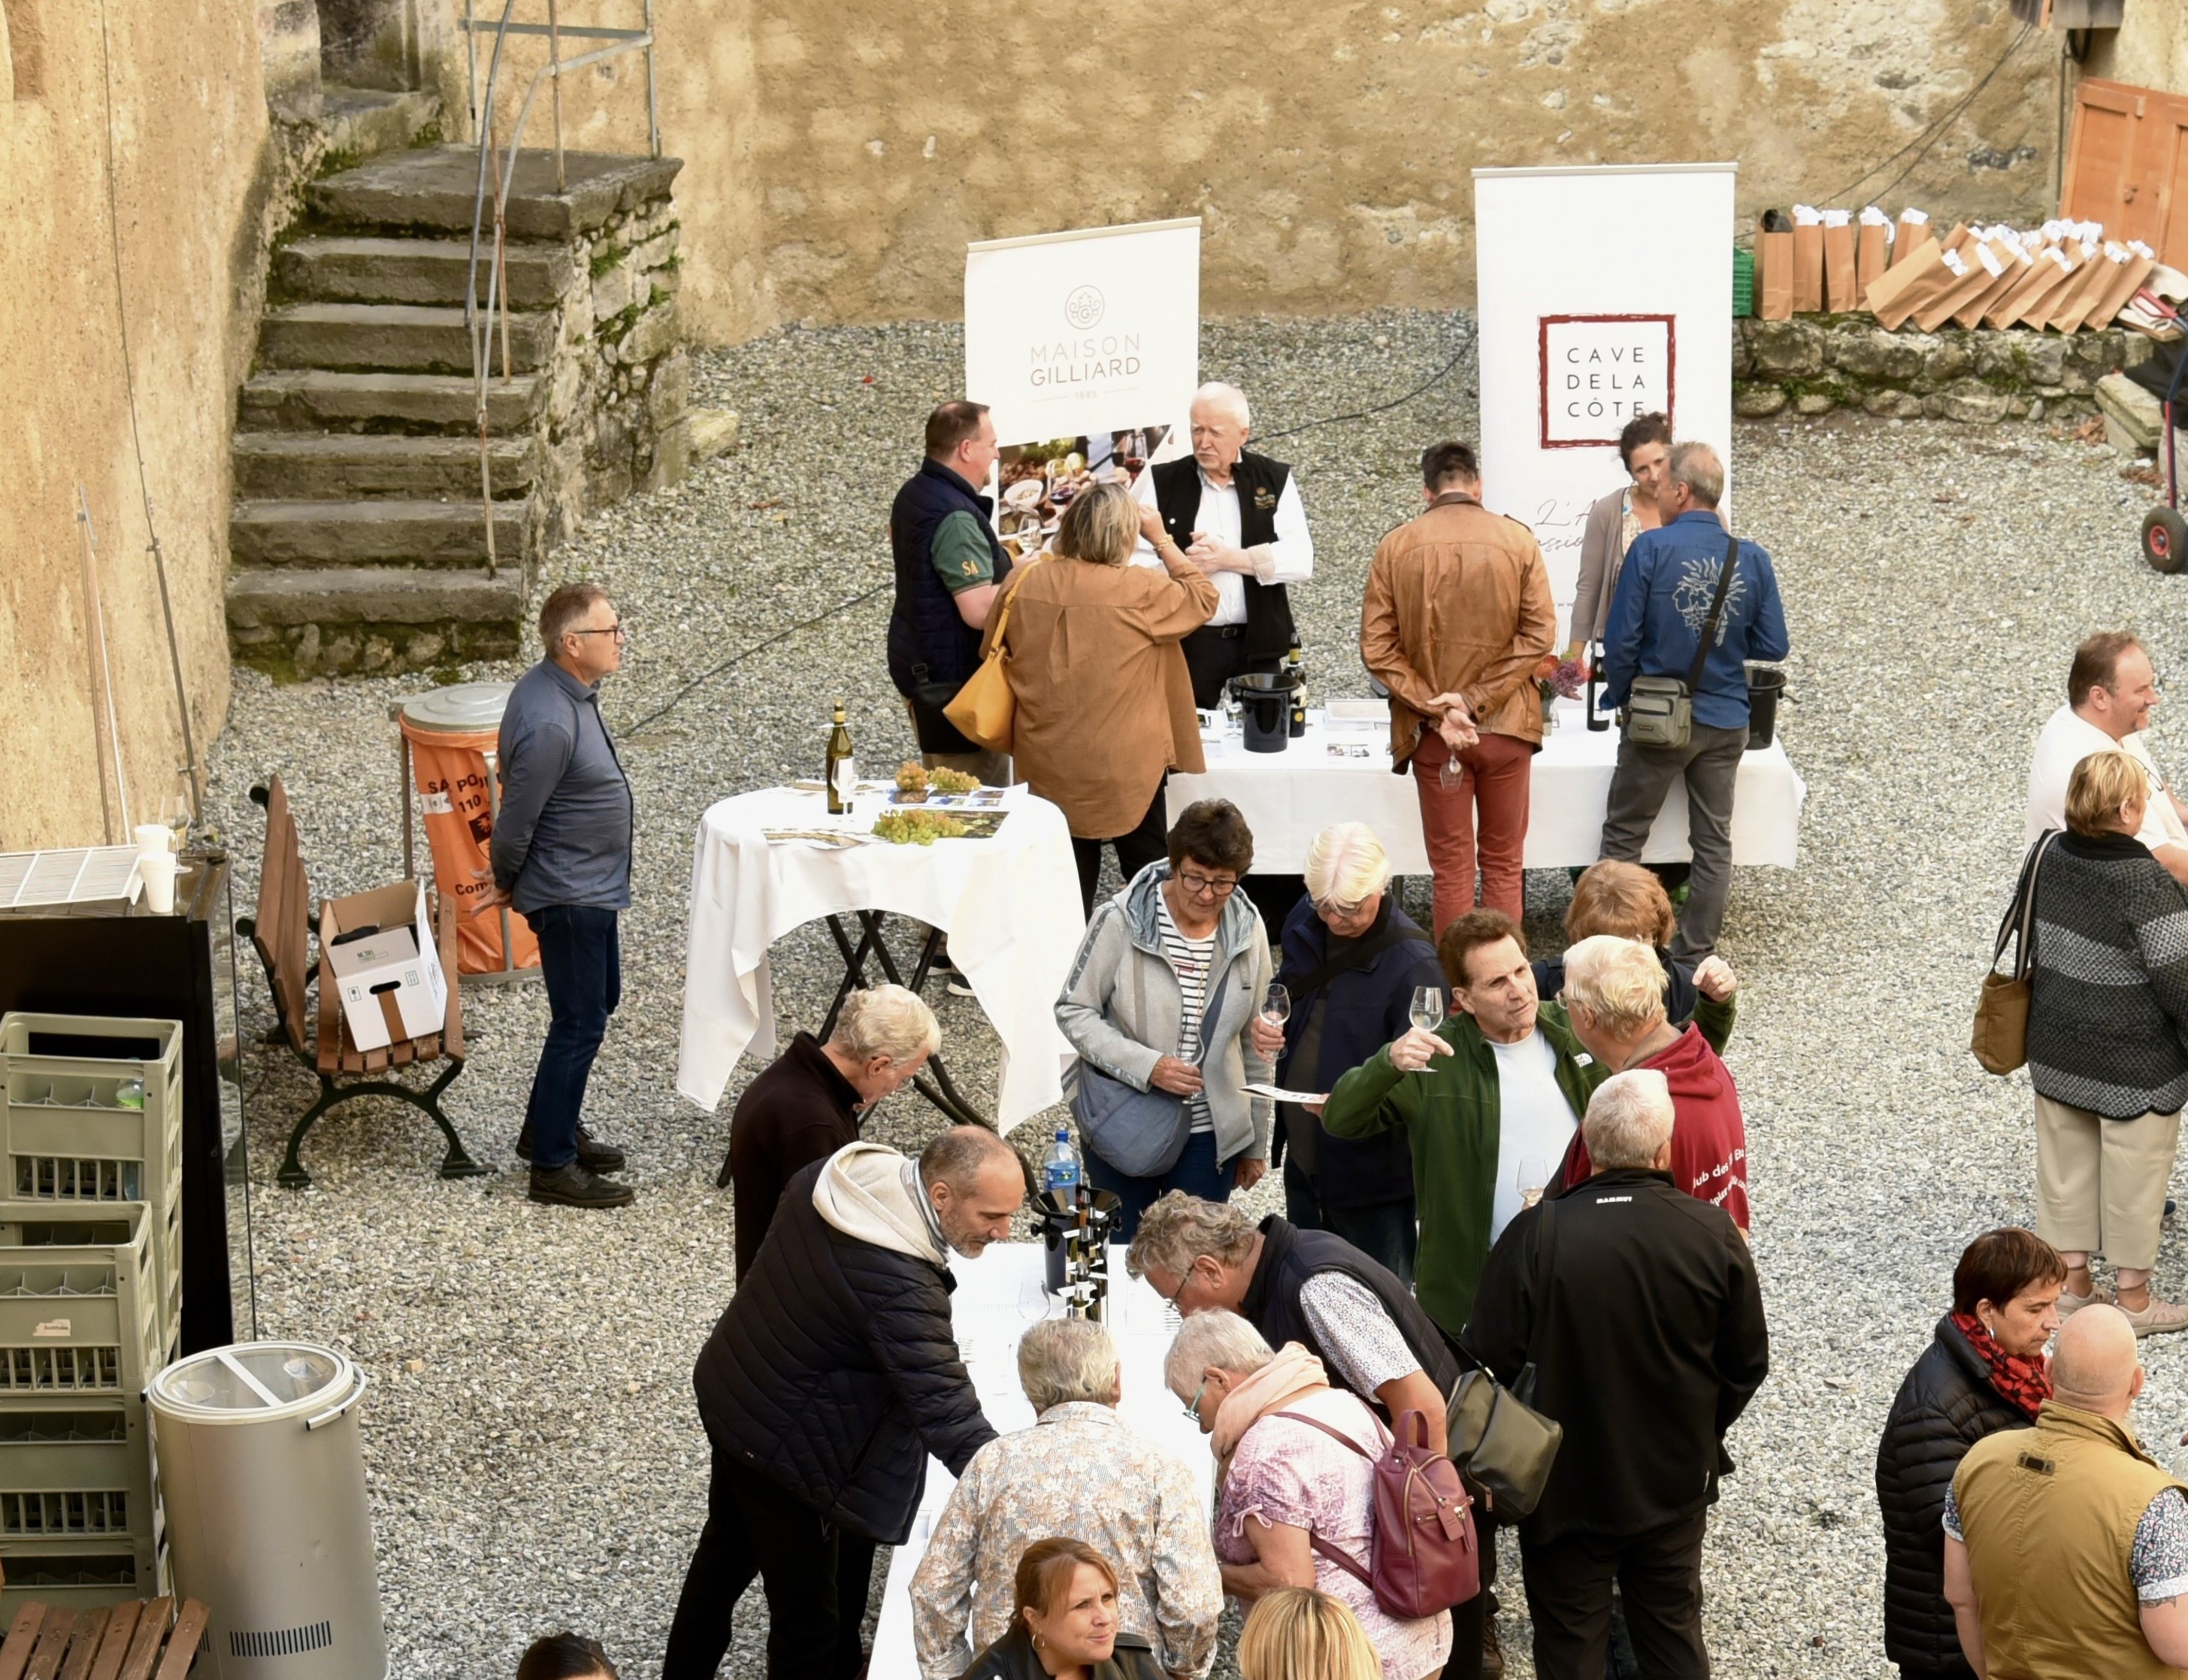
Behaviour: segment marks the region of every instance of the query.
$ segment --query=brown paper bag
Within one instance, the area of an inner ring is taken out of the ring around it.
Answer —
[[[2084,328],[2094,330],[2110,326],[2157,267],[2155,257],[2130,246],[2131,253],[2123,266],[2124,271],[2115,277],[2098,303],[2084,319]]]
[[[1930,225],[1926,214],[1910,207],[1903,211],[1897,228],[1894,248],[1897,260],[1903,260],[1919,248],[1923,242],[1935,236],[1935,231]]]
[[[1824,230],[1820,224],[1796,224],[1792,234],[1793,309],[1796,313],[1820,313],[1824,308]]]
[[[1856,283],[1860,295],[1865,296],[1869,286],[1887,270],[1891,262],[1890,225],[1882,223],[1864,223],[1858,228],[1856,268]]]
[[[2072,271],[2069,260],[2059,246],[2048,246],[2036,256],[2027,277],[1985,313],[1983,324],[1995,329],[2010,326],[2024,321],[2067,281]]]
[[[1941,250],[1956,252],[1962,252],[1977,241],[1975,232],[1965,223],[1957,224],[1940,240]]]
[[[1852,225],[1826,226],[1823,228],[1824,242],[1824,300],[1827,311],[1841,313],[1860,307],[1860,293],[1858,283],[1856,231]]]
[[[1965,330],[1975,327],[1988,307],[2003,298],[2027,276],[2031,259],[2025,251],[2002,240],[1989,246],[2002,268],[1993,284],[1965,305],[1954,315],[1954,323]]]
[[[1869,288],[1866,295],[1868,307],[1886,330],[1896,330],[1923,300],[1920,296],[1909,296],[1918,287],[1931,287],[1937,275],[1950,276],[1937,240],[1926,235]]]
[[[1913,317],[1917,327],[1925,332],[1935,330],[1975,297],[1990,290],[1997,278],[1980,257],[1984,248],[1977,242],[1953,255],[1964,264],[1964,272],[1946,285],[1932,301],[1919,304]]]
[[[1756,238],[1757,284],[1756,315],[1768,321],[1790,319],[1793,313],[1793,234],[1790,232],[1758,232]]]
[[[2044,327],[2064,334],[2074,332],[2113,280],[2122,262],[2114,260],[2101,248],[2093,256],[2085,253],[2075,273],[2054,297],[2045,317]]]

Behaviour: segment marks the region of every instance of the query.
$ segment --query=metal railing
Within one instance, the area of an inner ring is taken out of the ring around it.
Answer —
[[[470,109],[480,153],[465,297],[475,386],[482,499],[488,578],[498,578],[489,443],[488,392],[496,313],[499,310],[503,380],[513,377],[506,304],[506,212],[529,112],[542,82],[550,82],[556,192],[567,189],[563,141],[561,78],[567,73],[636,52],[645,53],[650,155],[658,158],[661,149],[654,52],[653,0],[642,0],[644,22],[639,30],[561,24],[557,0],[545,0],[546,22],[514,21],[518,0],[505,0],[499,22],[480,21],[474,14],[475,0],[465,0],[465,14],[458,25],[465,31]],[[511,35],[547,37],[549,59],[531,76],[497,167],[494,114],[505,44]],[[493,205],[493,240],[483,310],[477,297],[481,244],[489,188]],[[493,37],[482,103],[478,82],[478,37],[490,32]],[[563,37],[610,43],[566,59],[561,54]]]

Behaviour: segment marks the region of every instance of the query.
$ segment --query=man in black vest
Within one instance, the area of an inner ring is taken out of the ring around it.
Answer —
[[[1297,638],[1284,586],[1312,575],[1313,550],[1300,494],[1289,465],[1244,450],[1251,421],[1244,394],[1233,386],[1211,382],[1197,392],[1190,412],[1193,455],[1157,465],[1142,476],[1136,492],[1143,503],[1158,508],[1170,537],[1217,585],[1220,606],[1206,624],[1186,636],[1182,644],[1198,708],[1219,708],[1227,679],[1243,672],[1275,672]],[[1135,563],[1157,565],[1152,547],[1142,541]]]
[[[895,596],[887,636],[891,679],[905,699],[925,765],[959,770],[993,786],[1009,782],[1009,755],[984,750],[950,726],[942,711],[977,667],[989,610],[1012,569],[1010,557],[994,533],[992,499],[982,493],[999,453],[988,407],[960,399],[935,408],[926,426],[926,459],[896,495],[888,523],[895,575]]]

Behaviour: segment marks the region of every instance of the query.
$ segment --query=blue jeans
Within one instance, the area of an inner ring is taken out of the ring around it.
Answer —
[[[1299,1228],[1326,1231],[1342,1238],[1390,1271],[1410,1289],[1413,1284],[1418,1239],[1415,1204],[1412,1198],[1365,1206],[1332,1206],[1322,1203],[1313,1181],[1298,1166],[1296,1158],[1288,1154],[1283,1169],[1287,1220]]]
[[[531,1161],[536,1170],[552,1170],[575,1159],[580,1115],[589,1072],[604,1036],[608,1018],[621,1001],[617,911],[593,906],[549,905],[527,913],[526,918],[537,937],[551,1017],[527,1108],[525,1126],[531,1137]]]
[[[1090,1183],[1095,1189],[1116,1192],[1122,1203],[1112,1228],[1113,1243],[1129,1243],[1145,1210],[1169,1190],[1176,1189],[1219,1204],[1228,1200],[1235,1179],[1239,1156],[1221,1164],[1217,1162],[1215,1134],[1210,1131],[1191,1134],[1178,1159],[1167,1172],[1158,1176],[1134,1177],[1122,1174],[1089,1147],[1086,1152],[1086,1165]]]

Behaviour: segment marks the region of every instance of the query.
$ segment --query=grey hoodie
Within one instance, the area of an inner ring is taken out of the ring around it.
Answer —
[[[1056,1008],[1057,1024],[1082,1060],[1141,1091],[1151,1090],[1152,1073],[1161,1056],[1178,1054],[1184,1004],[1176,976],[1163,953],[1157,921],[1157,895],[1171,869],[1164,860],[1147,866],[1114,898],[1097,908]],[[1253,1047],[1250,1026],[1272,974],[1266,929],[1243,890],[1228,899],[1219,919],[1209,986],[1211,999],[1221,987],[1221,1011],[1210,1026],[1201,1064],[1220,1163],[1239,1157],[1267,1159],[1271,1104],[1243,1091],[1245,1082],[1270,1082],[1274,1069]],[[1075,1086],[1076,1065],[1067,1078]]]
[[[939,1266],[947,1265],[949,1252],[936,1212],[917,1181],[916,1163],[885,1146],[862,1141],[847,1145],[829,1158],[815,1181],[812,1198],[816,1209],[826,1224],[855,1239]]]

